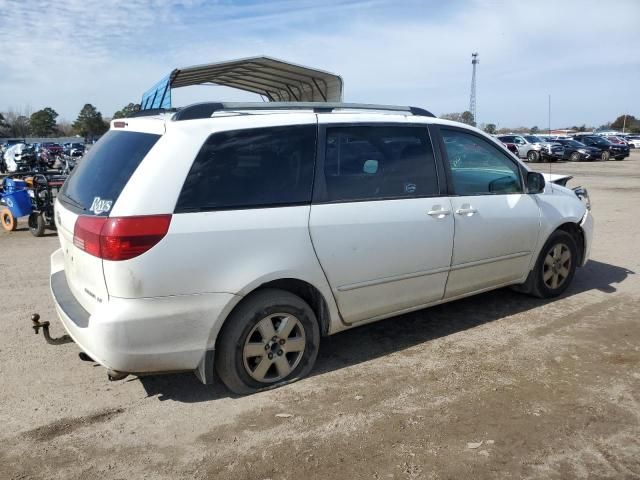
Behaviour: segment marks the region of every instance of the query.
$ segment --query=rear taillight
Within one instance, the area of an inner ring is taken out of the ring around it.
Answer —
[[[154,246],[167,234],[171,219],[171,215],[152,215],[148,216],[112,217],[79,216],[74,227],[74,245],[90,254],[103,259],[115,261],[131,259],[144,253]]]
[[[74,233],[73,242],[76,247],[87,252],[88,253],[97,257],[101,257],[100,238],[100,234],[102,229],[108,218],[106,217],[78,216],[74,228]]]

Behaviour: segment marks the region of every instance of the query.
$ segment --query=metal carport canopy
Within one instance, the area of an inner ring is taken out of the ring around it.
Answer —
[[[289,102],[342,102],[343,82],[339,75],[262,56],[224,62],[174,69],[169,76],[162,80],[143,95],[140,109],[165,108],[170,107],[171,98],[170,89],[194,85],[210,84],[231,87],[261,95],[270,101]]]

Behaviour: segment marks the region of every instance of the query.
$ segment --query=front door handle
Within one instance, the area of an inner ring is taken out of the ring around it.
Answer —
[[[433,217],[439,218],[443,218],[451,213],[450,210],[446,210],[444,209],[439,205],[435,205],[432,210],[428,211],[427,214]]]
[[[455,213],[459,215],[470,216],[475,215],[473,214],[477,213],[477,209],[474,208],[470,206],[464,206],[461,208],[457,209]]]

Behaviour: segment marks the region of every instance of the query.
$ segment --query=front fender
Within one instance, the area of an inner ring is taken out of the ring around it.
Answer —
[[[532,257],[530,269],[534,267],[541,250],[544,245],[551,234],[562,225],[568,223],[572,223],[583,229],[585,237],[585,258],[587,257],[587,253],[586,249],[590,247],[592,231],[592,222],[586,227],[590,232],[586,232],[583,226],[583,221],[588,211],[584,205],[571,190],[552,184],[546,184],[544,193],[536,195],[535,197],[540,209],[540,233],[536,247],[535,253]]]

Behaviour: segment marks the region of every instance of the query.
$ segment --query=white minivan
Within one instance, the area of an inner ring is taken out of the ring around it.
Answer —
[[[57,312],[66,330],[86,355],[107,368],[110,378],[174,371],[194,371],[205,384],[213,381],[215,371],[232,392],[249,393],[295,381],[311,372],[322,337],[363,324],[505,286],[541,297],[554,297],[567,290],[576,269],[588,260],[593,227],[585,189],[578,192],[547,182],[541,174],[532,172],[494,139],[473,127],[438,119],[421,108],[372,105],[313,103],[222,104],[205,102],[173,111],[117,120],[72,173],[56,200],[56,220],[61,246],[51,257],[51,289]]]

